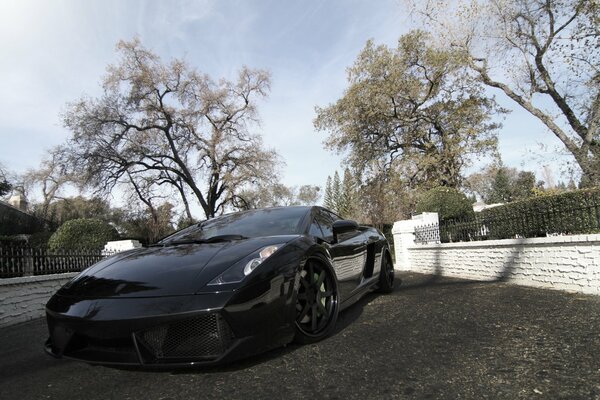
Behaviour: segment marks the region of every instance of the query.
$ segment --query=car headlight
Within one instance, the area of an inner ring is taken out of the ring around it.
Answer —
[[[207,284],[210,285],[221,285],[241,282],[245,277],[249,275],[263,262],[278,250],[283,244],[273,245],[267,246],[245,258],[237,262],[231,267]]]

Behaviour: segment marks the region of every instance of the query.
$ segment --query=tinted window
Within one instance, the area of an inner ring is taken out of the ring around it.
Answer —
[[[328,210],[323,210],[323,211],[328,217],[328,218],[332,219],[332,223],[338,220],[339,220],[343,219],[334,213]]]
[[[161,243],[166,243],[172,241],[200,240],[223,235],[238,235],[249,237],[269,236],[293,234],[300,234],[301,224],[309,209],[304,207],[292,207],[288,208],[280,208],[256,210],[231,214],[205,221],[182,230],[162,240]]]
[[[317,237],[323,238],[323,234],[318,224],[314,219],[310,226],[309,231],[309,235],[311,235]]]
[[[316,221],[319,225],[323,233],[323,238],[329,241],[333,239],[333,235],[332,226],[333,222],[338,219],[335,215],[325,210],[319,210],[315,218]]]

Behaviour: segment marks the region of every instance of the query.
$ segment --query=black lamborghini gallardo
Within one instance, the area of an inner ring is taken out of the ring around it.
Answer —
[[[235,213],[208,220],[181,230],[154,245],[117,254],[94,265],[75,277],[58,291],[47,303],[46,310],[50,337],[46,343],[46,351],[53,356],[81,360],[94,364],[167,365],[191,365],[221,363],[258,353],[294,341],[308,343],[321,340],[333,331],[339,311],[375,288],[384,293],[393,291],[394,273],[388,242],[378,230],[346,220],[321,207],[282,207]]]

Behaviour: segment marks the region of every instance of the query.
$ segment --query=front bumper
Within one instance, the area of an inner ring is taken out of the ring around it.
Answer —
[[[267,282],[239,291],[168,297],[81,299],[57,295],[53,296],[46,307],[48,327],[50,336],[45,345],[46,352],[55,357],[79,360],[95,364],[159,366],[187,366],[225,363],[289,343],[294,337],[294,303],[290,291],[292,287],[281,282]]]

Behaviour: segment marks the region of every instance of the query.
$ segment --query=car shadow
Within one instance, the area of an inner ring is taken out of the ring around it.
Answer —
[[[410,284],[404,285],[401,287],[403,292],[413,291],[430,287],[450,287],[454,286],[459,287],[473,286],[488,283],[497,283],[499,279],[487,280],[471,280],[458,278],[454,278],[435,274],[437,275],[423,275],[423,279],[412,279]],[[416,273],[412,273],[412,275],[417,275]]]
[[[291,354],[307,345],[291,343],[284,346],[277,348],[227,364],[211,366],[156,367],[148,368],[141,367],[113,366],[109,367],[124,370],[133,370],[143,372],[166,372],[175,375],[180,375],[204,373],[208,374],[228,372],[234,372],[247,369],[285,356]],[[353,304],[339,313],[335,328],[331,334],[322,341],[326,341],[342,332],[355,322],[363,313],[365,306],[381,295],[375,292],[369,292]],[[395,283],[394,291],[400,290],[399,283]]]
[[[292,343],[246,358],[221,365],[208,366],[204,365],[194,366],[104,366],[112,369],[134,371],[141,373],[169,373],[175,375],[198,374],[213,374],[227,372],[234,372],[247,369],[282,358],[299,350],[308,345]],[[431,287],[455,286],[460,287],[488,283],[484,281],[476,281],[445,277],[441,274],[429,275],[408,272],[401,275],[408,277],[403,282],[396,278],[393,292],[383,296],[398,296],[405,293]],[[366,306],[382,295],[376,292],[369,292],[353,304],[339,313],[335,328],[331,334],[322,341],[324,342],[342,333],[360,318]]]
[[[154,373],[159,372],[170,373],[174,375],[199,374],[213,374],[227,372],[234,372],[251,368],[284,357],[301,349],[307,345],[291,343],[284,346],[246,358],[222,365],[206,366],[164,366],[159,367],[139,366],[109,366],[115,369]],[[446,277],[440,274],[430,275],[424,275],[410,272],[401,274],[411,276],[403,281],[396,279],[393,292],[383,296],[395,296],[429,287],[440,287],[451,286],[462,287],[488,283],[484,281],[478,281],[453,278]],[[370,292],[350,306],[339,313],[335,328],[331,334],[322,341],[326,341],[342,333],[360,318],[366,306],[382,295],[376,292]]]

